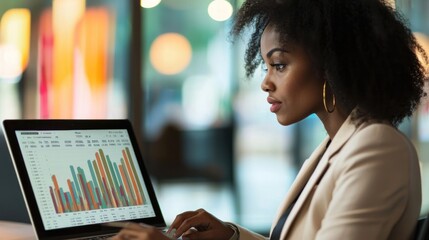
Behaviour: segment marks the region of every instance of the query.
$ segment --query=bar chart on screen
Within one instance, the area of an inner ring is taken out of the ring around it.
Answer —
[[[112,162],[108,154],[106,156],[101,148],[94,154],[94,160],[87,160],[87,172],[91,173],[87,176],[83,168],[70,165],[70,177],[67,181],[67,187],[60,187],[56,175],[52,175],[52,179],[53,185],[49,187],[49,190],[56,213],[93,210],[129,206],[141,205],[145,204],[145,198],[140,180],[136,178],[137,174],[135,166],[130,155],[129,147],[121,150],[123,157],[117,162]]]
[[[130,139],[126,130],[116,129],[117,130],[41,131],[26,131],[18,132],[17,136],[31,184],[46,229],[51,229],[69,226],[76,226],[114,221],[119,221],[128,219],[153,217],[155,213],[148,196],[148,192]]]

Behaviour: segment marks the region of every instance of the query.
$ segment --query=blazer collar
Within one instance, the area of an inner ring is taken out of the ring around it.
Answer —
[[[290,190],[284,202],[283,208],[278,217],[277,220],[299,194],[300,194],[295,204],[288,217],[282,230],[281,239],[284,239],[292,224],[301,208],[307,199],[311,191],[320,181],[327,169],[329,168],[331,157],[337,153],[357,130],[356,125],[352,124],[350,115],[342,125],[326,149],[330,137],[326,137],[311,155],[297,176],[295,181]]]

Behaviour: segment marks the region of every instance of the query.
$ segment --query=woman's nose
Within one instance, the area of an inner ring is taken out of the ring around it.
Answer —
[[[265,75],[264,79],[261,84],[261,88],[264,92],[268,92],[273,90],[273,85],[269,79],[268,75],[269,74]]]

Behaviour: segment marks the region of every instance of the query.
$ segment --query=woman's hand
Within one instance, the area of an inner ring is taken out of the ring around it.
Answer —
[[[182,236],[184,240],[185,239],[195,239],[208,240],[212,239],[221,240],[225,239],[226,240],[233,236],[234,232],[228,225],[215,217],[203,209],[199,209],[195,211],[188,211],[178,215],[173,222],[170,227],[167,233],[169,233],[174,229],[176,229],[174,236],[178,237]]]
[[[153,227],[145,225],[144,226],[139,224],[133,223],[127,223],[121,231],[110,240],[151,240],[155,239],[160,240],[171,240],[166,235],[159,230]]]

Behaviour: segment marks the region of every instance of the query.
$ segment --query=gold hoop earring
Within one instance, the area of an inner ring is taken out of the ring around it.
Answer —
[[[326,102],[326,80],[323,85],[323,101],[324,107],[326,112],[331,113],[335,111],[336,105],[336,101],[335,96],[333,93],[332,98],[332,107],[333,105],[332,109],[329,109]]]

